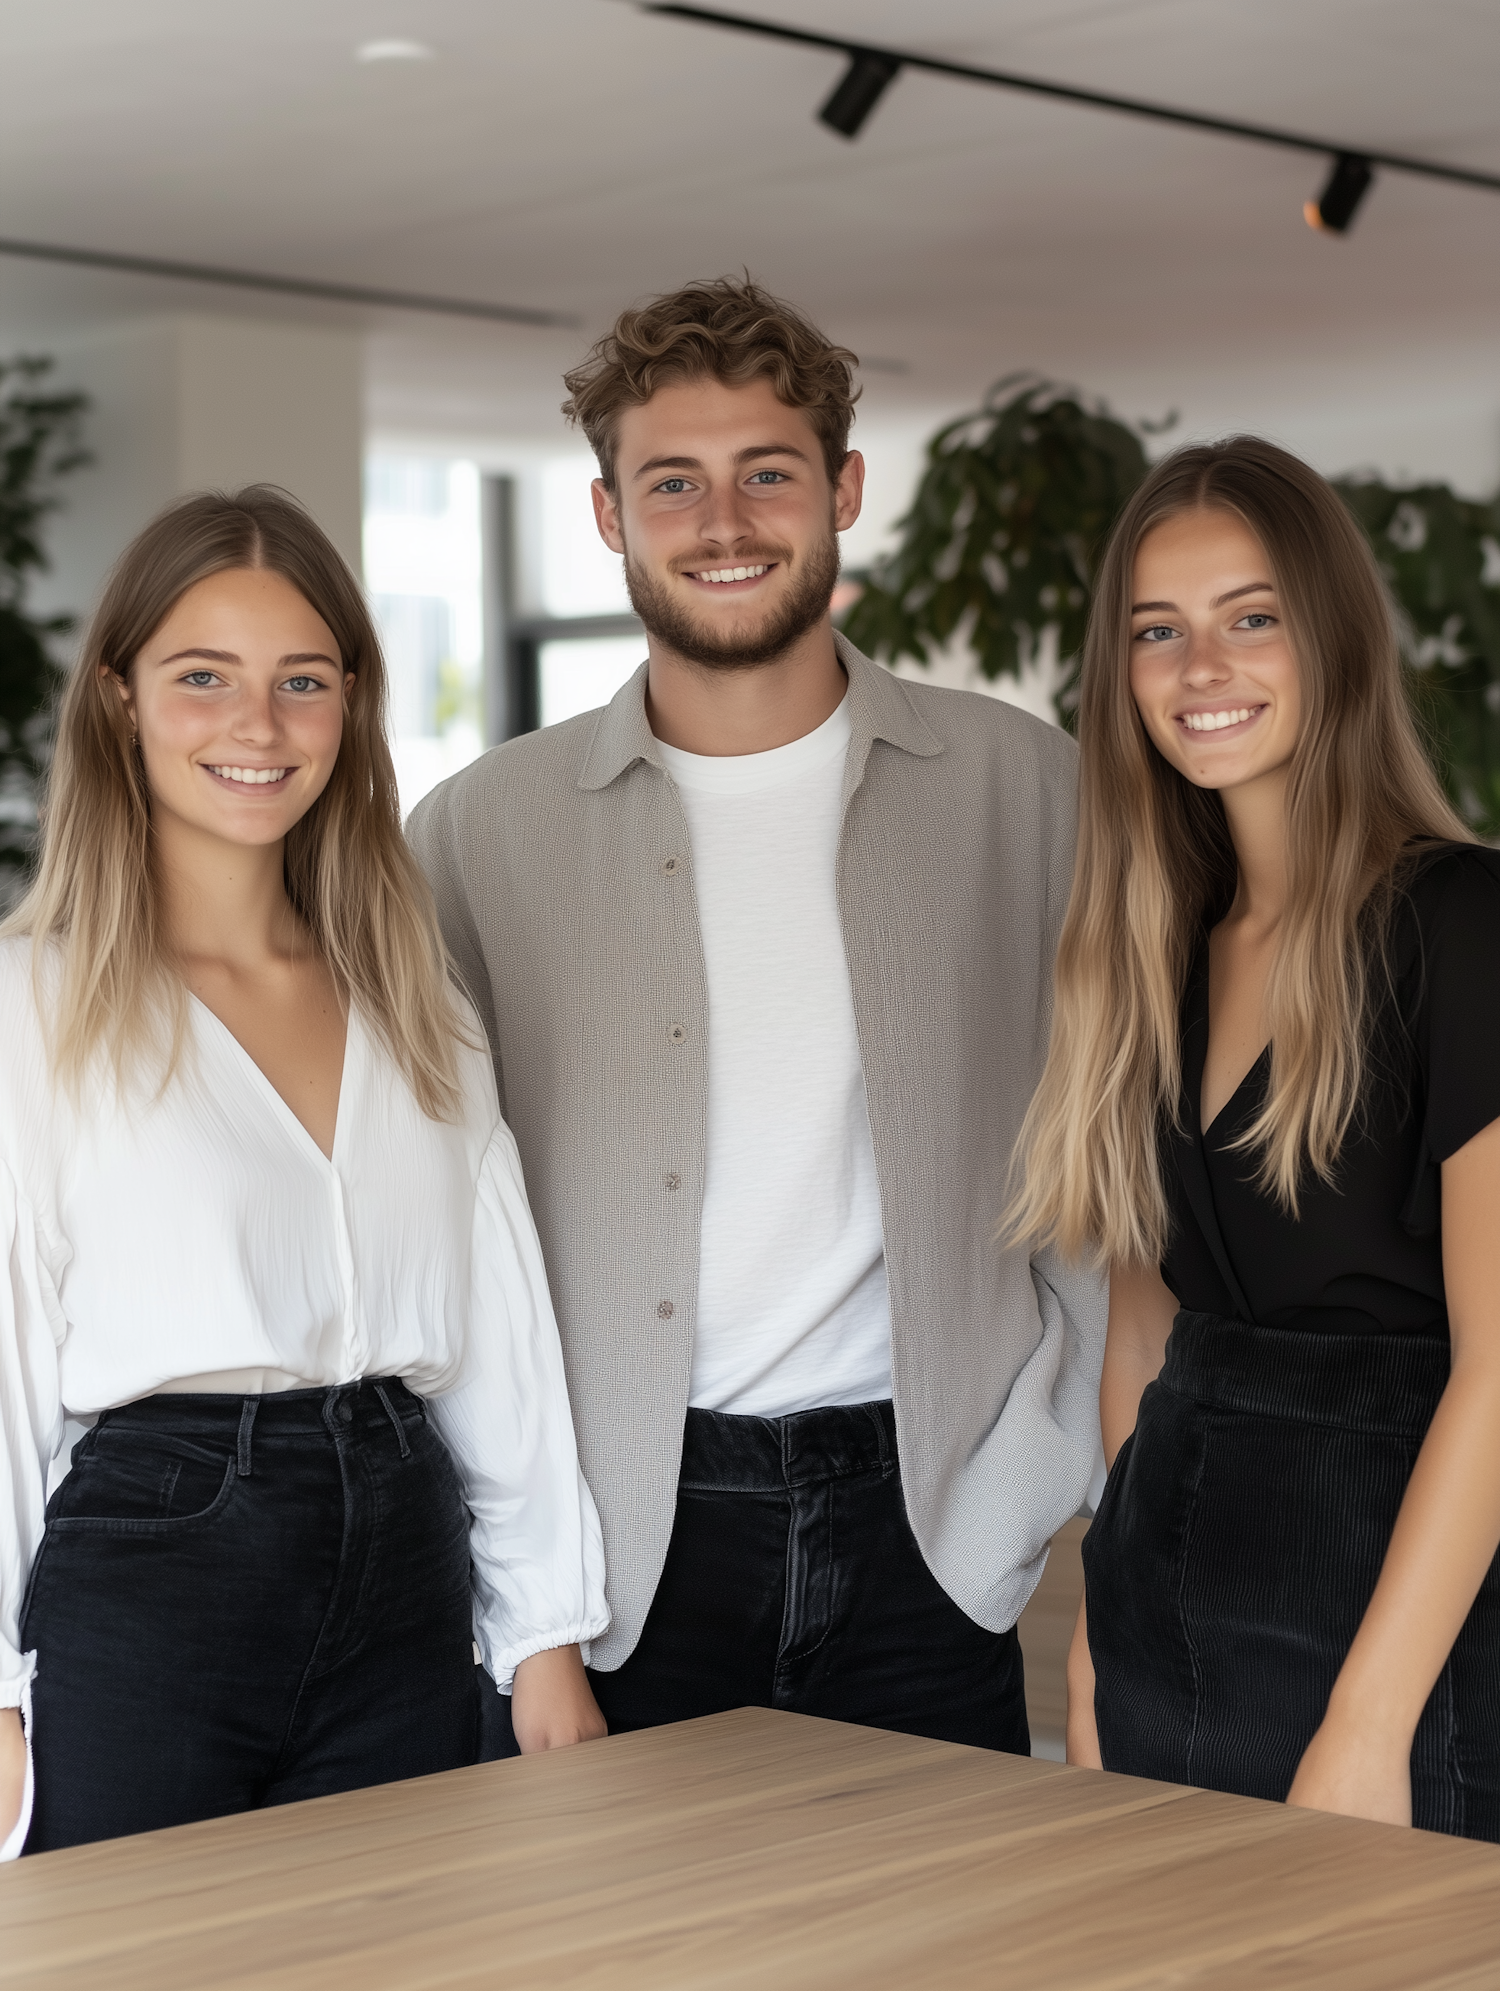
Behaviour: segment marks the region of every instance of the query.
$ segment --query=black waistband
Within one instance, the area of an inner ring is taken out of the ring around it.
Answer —
[[[1450,1356],[1447,1341],[1421,1335],[1320,1333],[1268,1328],[1205,1313],[1184,1310],[1176,1314],[1159,1383],[1178,1394],[1215,1407],[1381,1435],[1421,1439],[1449,1377]]]
[[[774,1418],[692,1409],[687,1412],[680,1485],[700,1491],[774,1492],[813,1482],[876,1470],[889,1474],[897,1469],[895,1414],[889,1399],[850,1406],[823,1407]]]
[[[372,1377],[341,1385],[250,1394],[232,1393],[164,1392],[102,1411],[94,1428],[112,1427],[156,1432],[165,1435],[211,1439],[223,1433],[233,1438],[243,1424],[246,1406],[252,1405],[256,1436],[327,1437],[330,1417],[352,1432],[375,1420],[387,1425],[393,1415],[408,1421],[424,1417],[423,1402],[398,1377]]]

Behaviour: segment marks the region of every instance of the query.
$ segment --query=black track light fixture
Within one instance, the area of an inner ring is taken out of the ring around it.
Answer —
[[[643,12],[842,55],[850,62],[845,75],[818,114],[823,122],[846,137],[854,138],[888,84],[902,69],[1005,90],[1332,159],[1333,171],[1318,201],[1305,203],[1304,214],[1310,226],[1332,233],[1346,232],[1378,168],[1500,193],[1500,174],[1395,152],[1347,149],[1327,136],[1270,127],[1013,72],[955,62],[914,49],[862,45],[796,25],[668,0],[635,0]]]
[[[880,97],[899,72],[901,65],[896,58],[879,51],[853,49],[848,70],[818,112],[820,120],[849,140],[856,137]]]
[[[1304,216],[1309,226],[1324,231],[1342,234],[1348,229],[1360,204],[1374,179],[1374,170],[1369,159],[1354,153],[1338,153],[1331,174],[1318,200],[1304,203]]]

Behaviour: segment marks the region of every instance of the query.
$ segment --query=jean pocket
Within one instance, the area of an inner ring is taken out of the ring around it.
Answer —
[[[47,1528],[64,1534],[181,1535],[213,1524],[221,1517],[233,1497],[238,1478],[237,1458],[210,1461],[199,1454],[174,1455],[143,1445],[126,1450],[94,1451],[64,1479],[48,1509]]]
[[[467,1495],[462,1473],[445,1440],[429,1420],[421,1424],[408,1426],[407,1433],[414,1458],[431,1476],[436,1486],[467,1510]]]

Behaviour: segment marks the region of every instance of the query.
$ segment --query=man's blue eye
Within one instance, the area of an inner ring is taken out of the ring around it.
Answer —
[[[755,474],[752,481],[763,483],[771,483],[783,481],[783,473],[775,471],[763,471]]]
[[[670,478],[663,481],[658,488],[665,493],[674,494],[686,489],[686,480],[679,478]]]

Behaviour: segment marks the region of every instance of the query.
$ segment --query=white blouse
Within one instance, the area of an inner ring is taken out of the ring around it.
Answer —
[[[0,941],[0,1244],[9,1274],[0,1280],[0,1707],[21,1707],[29,1737],[34,1654],[19,1650],[19,1616],[29,1570],[42,1537],[48,1478],[68,1418],[80,1419],[186,1381],[238,1371],[319,1388],[389,1374],[425,1398],[458,1469],[472,1514],[476,1642],[502,1691],[527,1655],[598,1636],[608,1626],[599,1517],[579,1469],[556,1324],[514,1140],[500,1117],[490,1061],[483,1048],[460,1052],[465,1117],[452,1125],[426,1118],[380,1040],[351,1012],[331,1161],[228,1029],[194,998],[182,1062],[165,1091],[144,1082],[123,1096],[102,1079],[79,1108],[52,1086],[32,988],[30,940]],[[31,1809],[31,1770],[21,1819],[0,1857],[20,1851]]]

